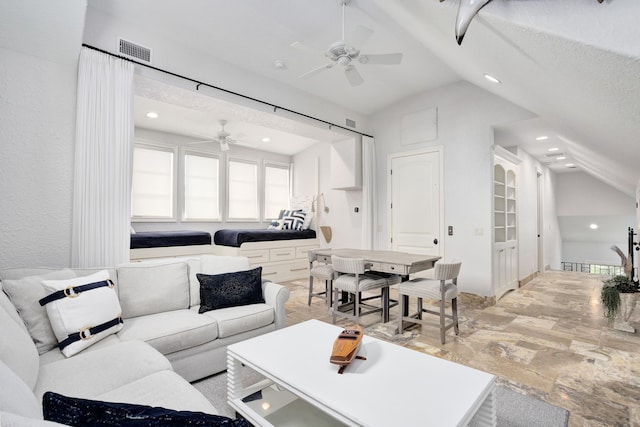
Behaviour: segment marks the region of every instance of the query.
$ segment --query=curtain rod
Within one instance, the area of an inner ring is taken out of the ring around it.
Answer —
[[[146,64],[140,62],[93,46],[83,43],[82,46],[123,60],[176,77],[189,81],[196,84],[196,92],[200,86],[204,86],[230,94],[272,107],[275,113],[278,109],[328,125],[330,130],[334,127],[358,134],[362,136],[374,138],[370,135],[359,132],[356,130],[345,127],[302,113],[283,107],[255,98],[236,92],[213,85],[190,78],[179,74]]]

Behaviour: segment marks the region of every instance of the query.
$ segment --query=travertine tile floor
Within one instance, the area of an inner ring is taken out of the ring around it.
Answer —
[[[546,272],[519,289],[508,293],[494,305],[482,307],[476,298],[459,297],[460,336],[455,336],[452,329],[447,332],[447,344],[440,344],[438,328],[416,325],[401,334],[395,334],[397,307],[391,308],[391,322],[382,325],[379,315],[373,314],[363,317],[362,322],[367,334],[432,355],[495,374],[500,384],[570,410],[570,426],[640,426],[640,311],[640,307],[635,310],[631,322],[637,329],[635,334],[616,331],[608,327],[599,299],[602,276],[568,272]],[[285,283],[291,291],[291,297],[286,306],[289,325],[313,318],[332,322],[323,300],[314,298],[310,308],[307,304],[308,281],[298,280]],[[350,321],[338,319],[337,325],[348,325]]]

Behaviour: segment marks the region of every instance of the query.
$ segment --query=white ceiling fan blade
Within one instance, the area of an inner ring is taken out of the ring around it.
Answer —
[[[362,77],[358,71],[353,65],[350,65],[345,68],[345,75],[351,86],[357,86],[361,85],[364,81]]]
[[[402,53],[393,53],[391,54],[373,54],[361,55],[358,57],[358,61],[363,64],[367,64],[396,65],[401,63],[403,55]]]
[[[308,78],[313,76],[333,67],[335,63],[329,63],[324,65],[323,65],[308,72],[299,76],[299,78]]]
[[[358,25],[354,28],[346,41],[350,45],[358,49],[366,43],[373,34],[374,32],[373,30],[363,26]]]
[[[295,49],[307,52],[316,55],[324,55],[324,51],[315,47],[307,45],[297,41],[294,42],[290,44],[290,48],[291,47]]]

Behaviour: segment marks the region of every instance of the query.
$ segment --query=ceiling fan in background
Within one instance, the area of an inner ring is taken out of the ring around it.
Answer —
[[[342,66],[346,77],[351,86],[357,86],[362,84],[364,80],[355,65],[355,62],[365,65],[396,65],[401,63],[403,53],[375,54],[360,54],[360,47],[371,37],[374,32],[373,30],[362,26],[356,26],[351,34],[348,43],[345,38],[345,13],[346,7],[352,0],[340,0],[342,8],[342,39],[329,46],[328,51],[323,52],[298,42],[291,43],[291,47],[302,50],[317,53],[323,53],[331,62],[325,64],[299,76],[299,78],[308,78],[327,70],[337,65]]]
[[[221,130],[216,133],[216,139],[212,140],[207,140],[190,142],[189,144],[197,144],[204,143],[219,142],[221,151],[229,151],[230,145],[236,143],[236,140],[230,138],[231,134],[224,129],[225,125],[227,124],[227,120],[222,119],[217,122],[221,125]]]

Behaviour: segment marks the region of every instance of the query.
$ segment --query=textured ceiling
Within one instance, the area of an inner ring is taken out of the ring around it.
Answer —
[[[468,29],[462,47],[456,44],[453,34],[458,1],[418,0],[353,0],[347,11],[347,40],[354,25],[363,25],[376,31],[361,50],[366,53],[404,52],[402,65],[357,65],[366,83],[354,88],[349,85],[340,69],[334,68],[308,79],[297,79],[299,75],[327,62],[320,54],[291,48],[290,43],[297,41],[323,50],[340,38],[340,1],[260,0],[225,1],[221,0],[194,0],[187,2],[172,0],[113,0],[107,1],[89,0],[89,6],[120,19],[134,22],[144,31],[162,32],[176,42],[320,97],[357,112],[368,115],[413,94],[464,79],[535,113],[539,118],[524,123],[506,124],[496,129],[500,140],[509,140],[547,163],[546,150],[553,144],[558,146],[578,168],[632,196],[640,175],[640,29],[636,22],[640,12],[640,2],[636,0],[608,0],[601,4],[594,0],[494,0],[481,10]],[[493,86],[482,77],[484,73],[495,75],[503,84]],[[530,138],[544,134],[551,138],[539,145]],[[558,162],[550,166],[558,172],[569,171]],[[287,66],[280,70],[272,64],[281,59]]]

